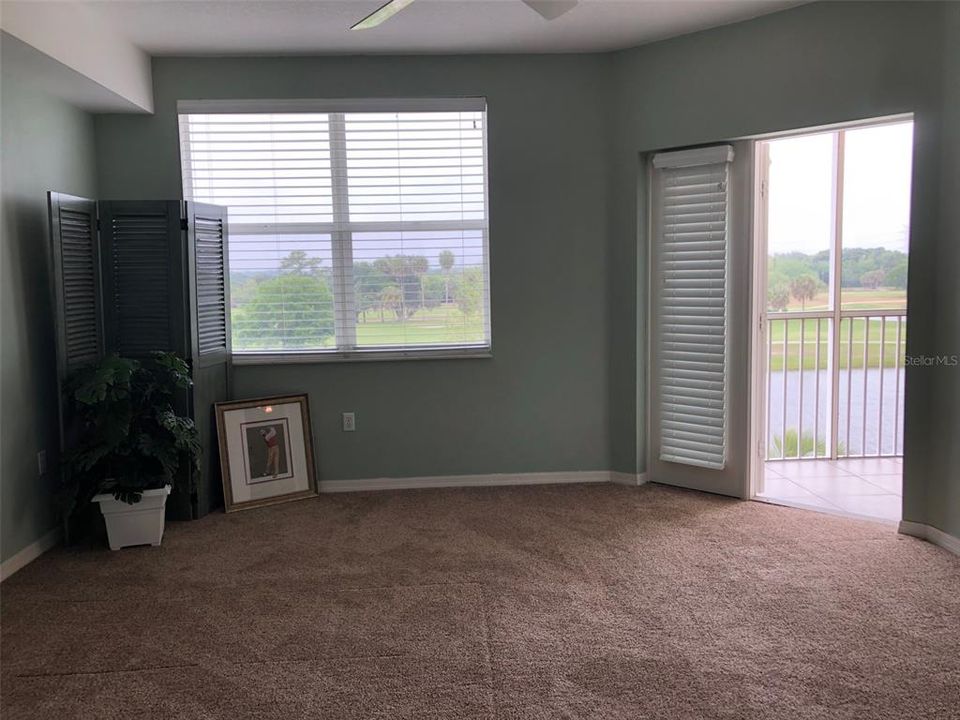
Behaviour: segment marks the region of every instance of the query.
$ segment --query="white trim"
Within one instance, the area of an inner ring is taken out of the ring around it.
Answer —
[[[59,543],[61,538],[61,529],[58,527],[51,530],[34,542],[30,544],[5,561],[0,566],[0,581],[5,580]]]
[[[766,455],[767,405],[767,334],[768,330],[767,287],[768,205],[766,201],[769,182],[769,146],[763,143],[752,143],[754,149],[752,186],[748,195],[751,205],[749,213],[751,218],[750,245],[752,256],[750,282],[750,311],[751,323],[749,356],[750,368],[749,386],[750,390],[746,487],[743,499],[753,499],[763,488]]]
[[[731,145],[720,145],[708,147],[686,150],[657,153],[653,158],[653,166],[658,169],[667,168],[679,168],[732,162],[734,155],[734,151]]]
[[[936,528],[926,524],[903,520],[899,524],[898,531],[899,533],[923,539],[948,551],[956,555],[960,555],[960,539]]]
[[[215,100],[209,99],[177,100],[177,114],[200,114],[281,113],[339,113],[362,112],[457,112],[486,111],[486,97],[456,97],[432,98],[355,98],[325,99],[233,99]]]
[[[831,398],[828,413],[830,439],[827,451],[831,459],[839,459],[840,378],[842,315],[842,265],[844,218],[845,168],[846,157],[845,144],[845,131],[840,129],[833,136],[831,211],[833,221],[831,242],[832,246],[829,261],[832,273],[829,305],[833,306],[833,321],[828,323],[828,346],[831,357],[828,368]],[[853,381],[849,368],[852,363],[848,362],[848,369],[846,434],[847,446],[849,453],[850,421],[850,387]],[[802,420],[803,410],[801,402],[798,418],[798,456],[802,442]],[[863,399],[864,441],[861,449],[865,455],[866,412],[867,402]],[[864,347],[869,348],[869,322],[866,322]],[[819,390],[817,390],[815,414],[815,425],[819,417]],[[788,359],[784,356],[782,374],[786,380],[788,369]],[[853,321],[850,321],[848,331],[848,348],[853,336]],[[784,339],[789,343],[788,321],[784,321]],[[782,455],[786,455],[786,431],[784,427],[782,440],[783,446]],[[801,384],[803,377],[803,363],[801,360],[799,377]],[[805,334],[804,324],[801,320],[801,344]],[[815,351],[818,365],[820,351],[818,346]],[[883,405],[881,388],[880,402],[881,414]],[[882,439],[878,437],[878,448],[882,446]],[[864,399],[868,391],[864,383]],[[814,455],[816,455],[816,436],[814,442]],[[821,321],[817,320],[817,334]],[[895,401],[895,409],[899,403],[898,397]],[[885,353],[885,348],[881,348],[881,354]],[[865,380],[868,373],[864,370]],[[784,405],[787,397],[784,393]]]
[[[585,483],[605,483],[614,482],[613,476],[621,474],[608,471],[572,471],[570,472],[544,472],[410,477],[390,477],[349,480],[326,480],[319,483],[320,492],[327,493],[386,490],[402,490],[436,488],[481,487]]]
[[[610,476],[610,482],[616,484],[628,486],[639,486],[649,482],[646,473],[627,473],[615,471],[611,471]]]
[[[332,207],[334,228],[331,234],[334,297],[340,302],[334,302],[335,334],[338,350],[351,352],[356,345],[355,283],[353,277],[353,231],[345,230],[349,225],[350,213],[349,206],[348,167],[345,117],[343,113],[330,113],[328,117],[331,176]]]
[[[781,131],[754,134],[738,138],[744,140],[766,140],[779,139],[807,135],[825,134],[842,129],[857,129],[871,126],[914,121],[914,112],[907,112],[890,115],[848,121],[844,121]]]

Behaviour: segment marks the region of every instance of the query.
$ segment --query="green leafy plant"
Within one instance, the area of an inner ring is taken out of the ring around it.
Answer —
[[[173,353],[154,353],[148,360],[140,361],[112,355],[95,364],[79,369],[67,382],[67,412],[75,435],[65,459],[63,510],[67,519],[75,508],[88,503],[96,493],[109,492],[117,499],[133,504],[139,501],[144,490],[173,485],[179,469],[188,463],[199,470],[200,446],[197,430],[191,419],[177,414],[173,405],[176,392],[192,386],[188,364]]]
[[[797,429],[790,428],[785,431],[785,443],[779,434],[773,437],[773,458],[780,458],[827,457],[825,440],[818,438],[815,442],[812,434],[804,433],[802,437],[798,438]],[[844,445],[841,441],[838,445],[838,454],[845,455]]]

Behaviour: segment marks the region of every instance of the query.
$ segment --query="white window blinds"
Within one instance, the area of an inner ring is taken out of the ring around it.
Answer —
[[[405,100],[289,102],[183,101],[179,105],[184,198],[229,206],[232,341],[235,353],[270,354],[355,353],[385,351],[408,353],[442,349],[482,349],[490,346],[489,279],[486,185],[486,114],[483,99]]]
[[[653,157],[657,174],[659,207],[657,233],[660,285],[657,346],[660,389],[660,460],[722,470],[726,463],[727,413],[726,374],[727,340],[727,260],[728,168],[734,154],[729,146],[720,147],[660,154]]]

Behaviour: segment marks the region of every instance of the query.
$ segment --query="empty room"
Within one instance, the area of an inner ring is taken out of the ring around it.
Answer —
[[[0,0],[0,361],[0,715],[6,720],[88,719],[669,718],[960,719],[960,2],[821,2],[750,0]]]

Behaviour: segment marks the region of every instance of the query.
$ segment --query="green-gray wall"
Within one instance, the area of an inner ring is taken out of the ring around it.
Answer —
[[[960,359],[960,228],[960,3],[951,3],[945,8],[942,37],[943,49],[941,140],[938,154],[941,162],[939,250],[937,258],[937,277],[935,354]],[[931,461],[925,499],[926,522],[956,537],[960,537],[960,366],[945,365],[931,370],[934,375],[935,422],[931,429]]]
[[[51,189],[87,196],[96,195],[93,116],[37,89],[38,84],[4,42],[0,59],[0,128],[2,159],[0,270],[0,350],[2,365],[0,422],[0,559],[6,560],[57,525],[51,502],[58,444],[55,353],[51,292],[48,280],[46,192]],[[46,448],[51,471],[46,478],[38,477],[37,452]]]
[[[606,181],[609,56],[545,56],[156,59],[153,68],[156,114],[151,117],[111,115],[96,118],[101,195],[112,198],[180,197],[181,193],[176,101],[185,98],[271,98],[485,96],[488,100],[493,359],[236,367],[235,396],[246,397],[301,391],[310,393],[321,479],[609,469],[610,465],[608,381],[609,352]],[[340,432],[340,412],[357,412],[357,432]]]

